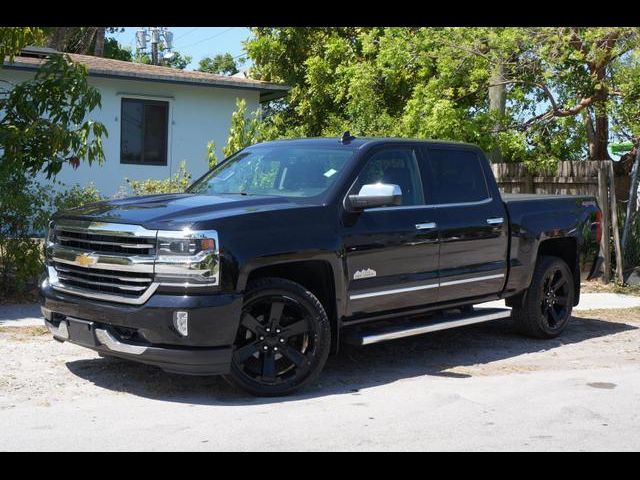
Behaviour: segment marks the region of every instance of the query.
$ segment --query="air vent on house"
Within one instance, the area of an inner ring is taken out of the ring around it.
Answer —
[[[46,58],[53,54],[62,53],[52,48],[47,47],[31,46],[26,46],[21,51],[20,56],[25,57],[42,58]]]

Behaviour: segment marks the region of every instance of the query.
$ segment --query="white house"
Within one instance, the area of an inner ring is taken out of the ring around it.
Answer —
[[[109,136],[104,141],[105,162],[102,166],[83,163],[75,170],[66,164],[56,179],[67,185],[93,182],[103,195],[113,195],[125,182],[125,178],[141,180],[149,178],[165,178],[175,173],[181,161],[185,160],[194,180],[207,170],[207,143],[212,140],[216,143],[218,158],[222,158],[221,148],[226,142],[237,98],[245,98],[248,112],[256,110],[261,102],[285,96],[289,87],[245,78],[233,77],[147,65],[83,55],[69,54],[72,60],[86,65],[89,74],[88,82],[100,91],[102,108],[91,113],[90,118],[105,124]],[[6,63],[0,70],[0,80],[18,83],[32,78],[36,69],[45,61],[43,49],[26,50],[10,64]]]

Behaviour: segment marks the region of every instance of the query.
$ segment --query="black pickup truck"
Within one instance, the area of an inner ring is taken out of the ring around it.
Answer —
[[[599,274],[600,211],[594,198],[581,196],[501,195],[487,159],[477,146],[447,142],[353,137],[347,133],[340,138],[285,140],[254,145],[234,154],[193,183],[186,193],[155,195],[100,202],[55,214],[46,241],[46,273],[41,285],[43,316],[55,339],[81,344],[99,352],[162,367],[166,371],[200,375],[225,374],[243,389],[259,396],[288,394],[313,380],[342,340],[360,345],[511,316],[518,330],[533,337],[552,338],[562,333],[579,298],[581,280]],[[504,298],[509,308],[482,308],[475,305]]]

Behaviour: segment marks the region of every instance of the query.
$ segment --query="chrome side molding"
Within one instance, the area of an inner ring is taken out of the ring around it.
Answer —
[[[416,322],[409,322],[399,325],[395,325],[389,328],[383,330],[379,329],[371,329],[370,331],[354,332],[353,334],[345,336],[345,342],[361,346],[401,338],[442,330],[507,318],[511,316],[511,309],[501,308],[480,308],[475,310],[470,314],[464,314],[454,315],[437,322],[430,321]]]

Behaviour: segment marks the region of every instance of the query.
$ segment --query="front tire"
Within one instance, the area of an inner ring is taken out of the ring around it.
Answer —
[[[252,282],[248,287],[244,299],[240,323],[234,346],[230,375],[231,382],[255,396],[276,396],[289,394],[311,382],[319,375],[328,357],[331,338],[330,325],[325,309],[315,295],[300,284],[281,278],[263,278]]]
[[[512,309],[512,316],[517,328],[521,333],[532,337],[549,339],[557,337],[564,331],[570,319],[575,293],[573,275],[567,264],[561,258],[550,256],[542,256],[538,260],[529,289],[524,293],[522,299]]]

